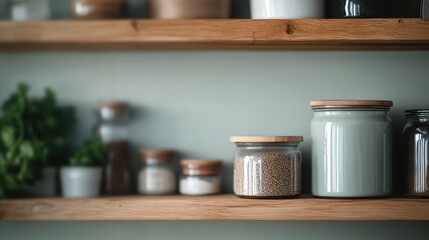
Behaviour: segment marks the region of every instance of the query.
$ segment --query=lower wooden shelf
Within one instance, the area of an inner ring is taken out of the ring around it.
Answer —
[[[0,220],[104,220],[425,220],[429,220],[429,199],[372,199],[344,200],[309,198],[303,198],[280,200],[268,200],[242,199],[232,195],[218,195],[214,196],[190,197],[184,196],[142,197],[124,197],[70,200],[72,199],[39,199],[5,200],[0,201]]]

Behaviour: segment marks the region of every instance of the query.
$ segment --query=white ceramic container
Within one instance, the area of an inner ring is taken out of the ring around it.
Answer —
[[[101,182],[102,176],[102,167],[73,167],[70,166],[66,167],[61,167],[61,180],[63,197],[68,198],[87,198],[96,197],[100,195]]]
[[[253,19],[290,19],[313,18],[325,18],[325,0],[251,0],[251,15]]]

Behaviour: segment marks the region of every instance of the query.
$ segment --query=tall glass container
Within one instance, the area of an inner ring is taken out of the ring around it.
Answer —
[[[413,197],[429,197],[429,109],[423,110],[409,110],[405,111],[407,119],[407,123],[404,128],[404,143],[405,157],[407,168],[407,180],[406,195]]]
[[[391,101],[353,100],[346,101],[312,101],[311,105],[314,111],[314,117],[311,123],[312,161],[312,191],[314,196],[329,197],[343,197],[348,198],[377,197],[390,195],[392,191],[391,170],[392,166],[391,155],[391,120],[388,114],[389,109],[393,105]]]
[[[104,193],[108,195],[122,195],[130,193],[129,153],[129,136],[128,125],[129,117],[127,104],[122,102],[108,102],[100,105],[99,110],[99,118],[98,133],[102,140],[108,147],[108,160],[105,169],[105,176]]]

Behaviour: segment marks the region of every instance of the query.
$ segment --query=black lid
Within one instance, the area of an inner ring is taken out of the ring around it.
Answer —
[[[410,110],[406,110],[405,112],[406,116],[418,116],[416,117],[425,116],[429,116],[429,109],[412,109]]]

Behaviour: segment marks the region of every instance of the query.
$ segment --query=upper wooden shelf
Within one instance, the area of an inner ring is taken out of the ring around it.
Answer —
[[[192,197],[182,196],[144,197],[129,197],[86,199],[79,200],[59,199],[0,200],[0,220],[425,220],[429,220],[429,200],[409,199],[373,199],[345,200],[306,198],[279,200],[265,200],[243,199],[230,195]]]
[[[0,21],[0,50],[95,50],[182,49],[247,49],[300,50],[429,50],[429,20],[419,19],[314,19],[292,20],[250,20],[230,19],[228,20],[125,20],[103,21],[58,21],[20,22]]]

